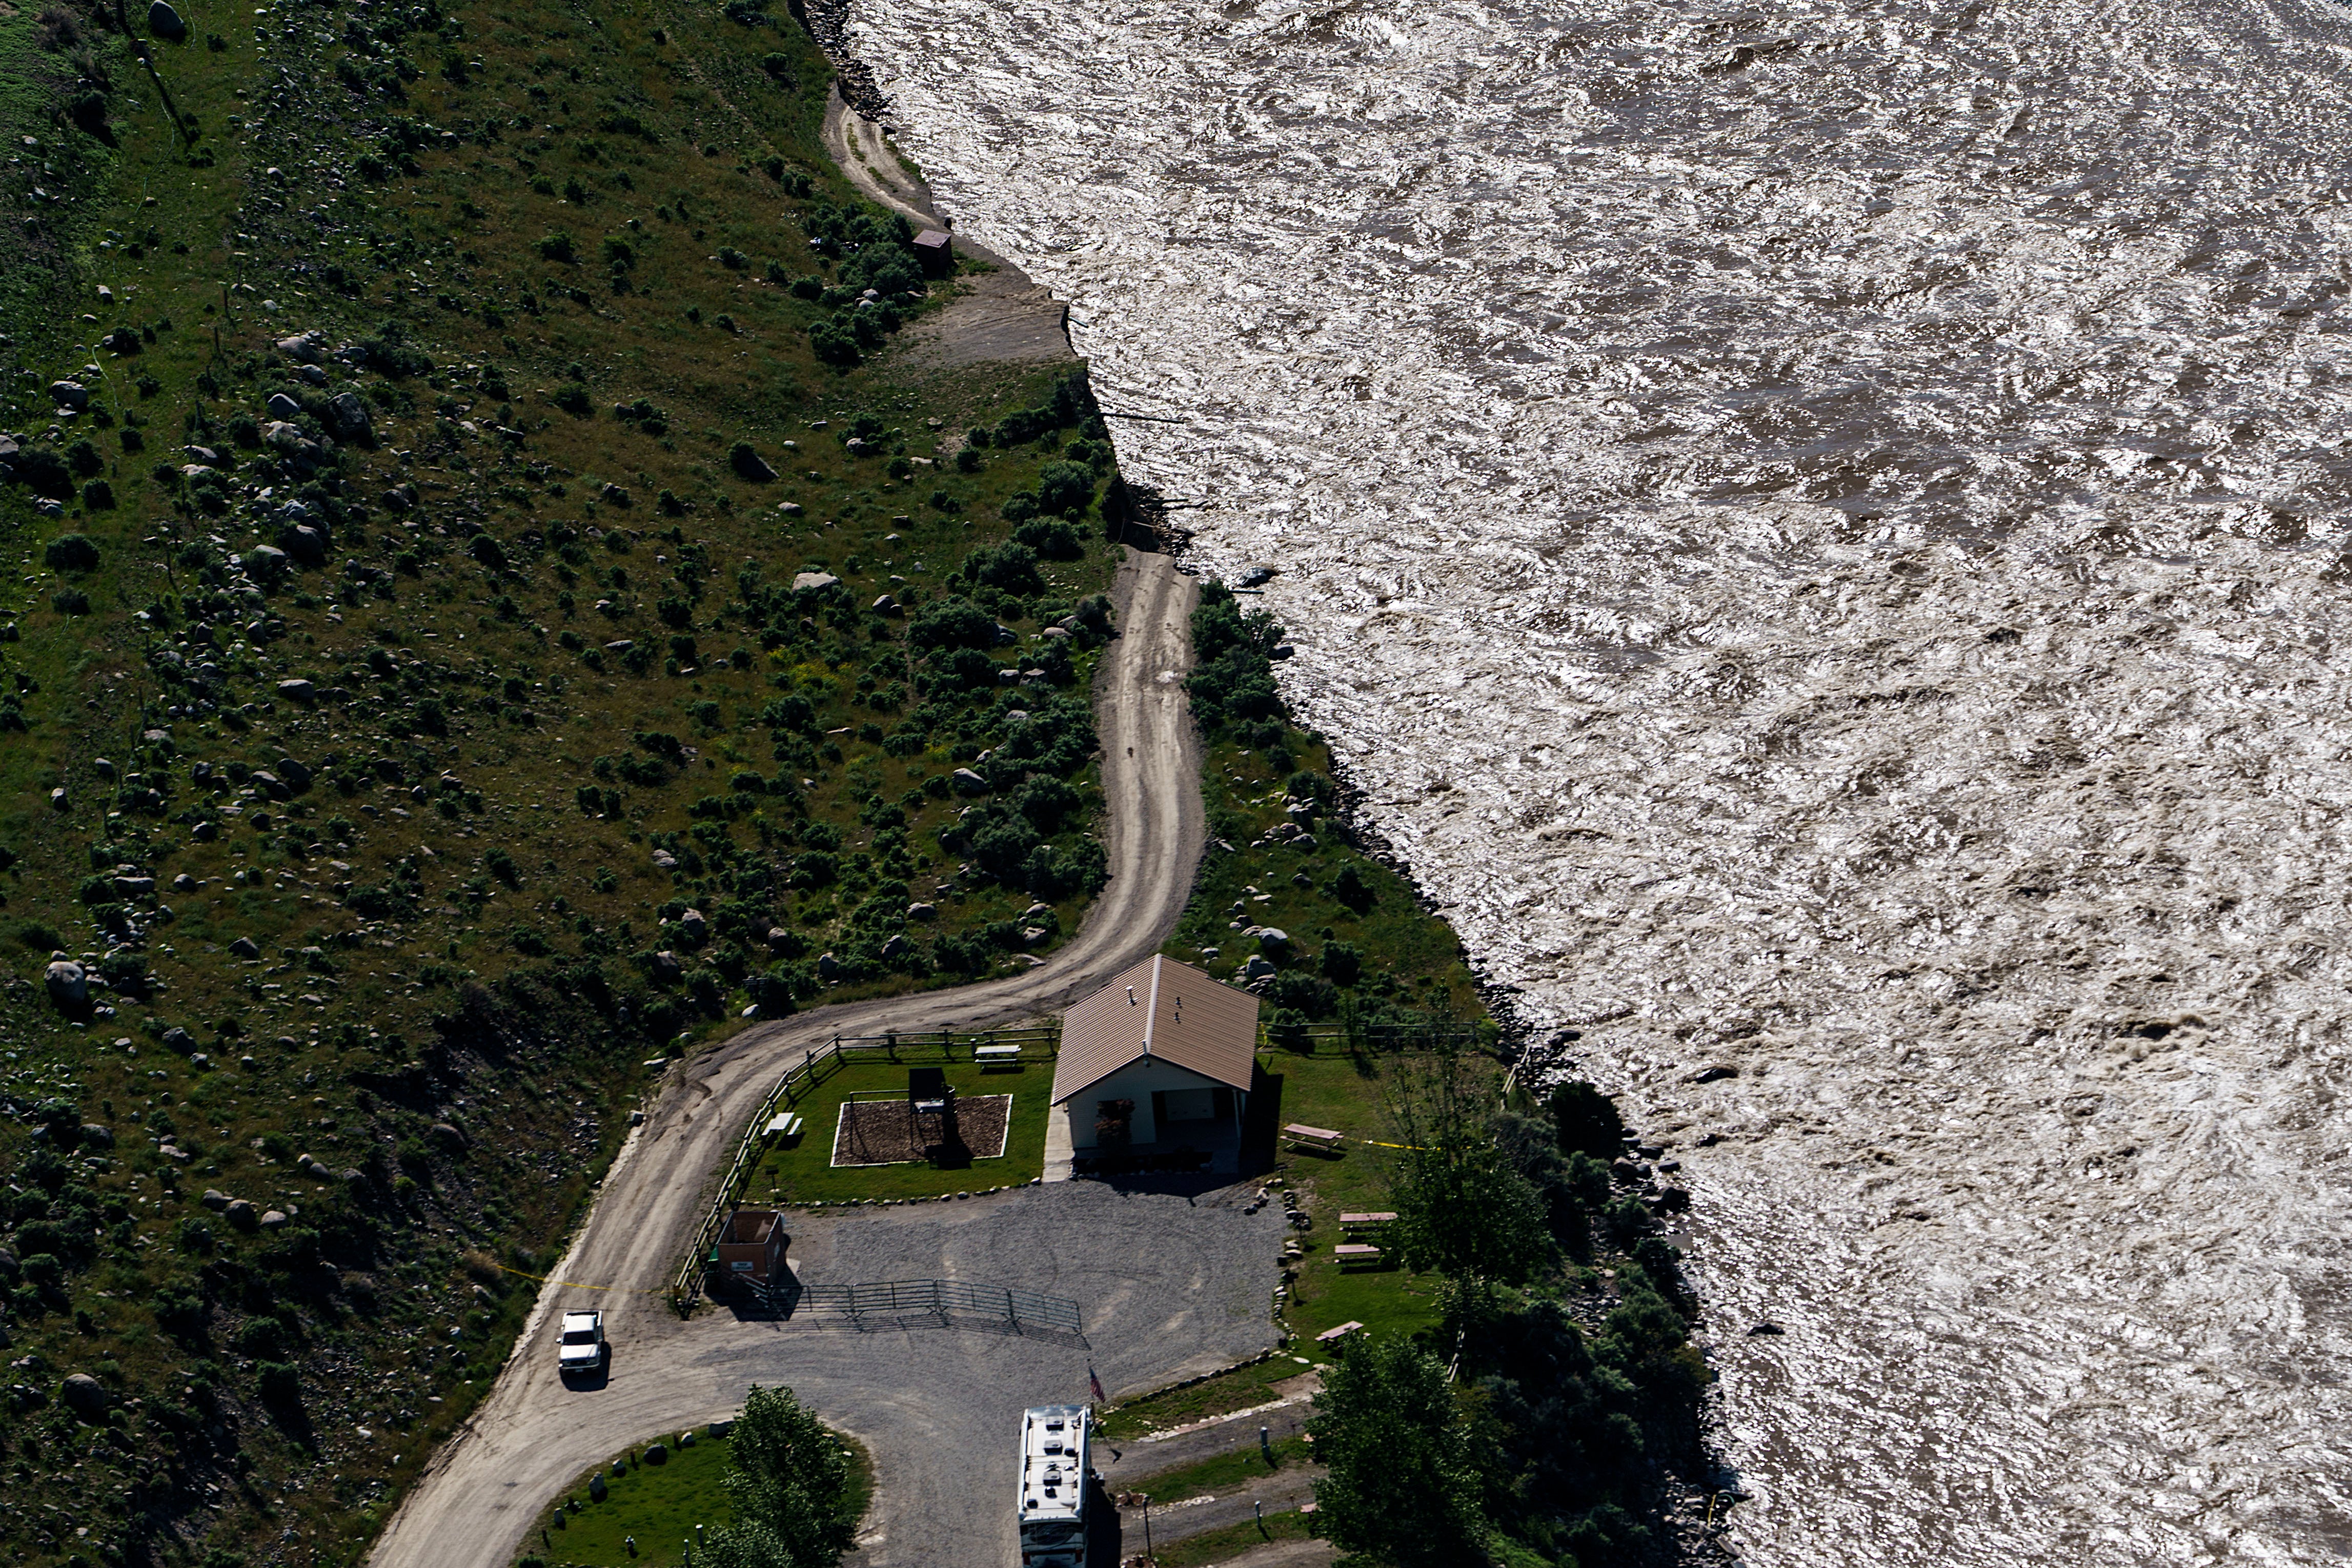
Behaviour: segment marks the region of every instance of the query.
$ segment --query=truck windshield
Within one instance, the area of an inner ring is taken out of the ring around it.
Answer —
[[[593,1343],[595,1340],[595,1331],[592,1328],[577,1328],[564,1331],[562,1336],[562,1343],[568,1344],[580,1344]]]

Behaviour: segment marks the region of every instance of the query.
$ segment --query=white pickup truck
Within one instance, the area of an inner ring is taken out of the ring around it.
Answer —
[[[559,1344],[559,1366],[562,1373],[592,1372],[601,1367],[607,1350],[601,1313],[593,1311],[566,1312],[562,1316]]]

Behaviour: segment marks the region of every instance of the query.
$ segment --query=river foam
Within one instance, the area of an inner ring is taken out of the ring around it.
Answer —
[[[1206,566],[1278,565],[1266,601],[1295,633],[1288,692],[1345,756],[1376,820],[1495,978],[1676,1149],[1699,1207],[1696,1262],[1724,1382],[1725,1448],[1748,1491],[1733,1540],[1759,1565],[2318,1563],[2348,1555],[2346,998],[2352,973],[2352,556],[2347,556],[2348,20],[2340,8],[2283,4],[1566,5],[898,0],[857,11],[855,35],[949,213],[1064,297],[1106,405],[1191,422],[1117,426],[1123,466],[1185,503]]]

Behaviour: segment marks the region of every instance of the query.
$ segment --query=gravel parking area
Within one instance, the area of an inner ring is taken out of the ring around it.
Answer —
[[[732,1324],[696,1362],[709,1397],[730,1404],[753,1382],[791,1386],[831,1422],[865,1441],[877,1464],[877,1493],[855,1563],[871,1568],[953,1563],[988,1568],[1018,1561],[1013,1500],[1018,1414],[1031,1404],[1087,1400],[1090,1364],[1113,1399],[1218,1368],[1265,1350],[1276,1338],[1269,1310],[1284,1224],[1278,1208],[1244,1214],[1248,1189],[1228,1189],[1192,1198],[1122,1191],[1077,1180],[982,1198],[793,1219],[793,1270],[808,1285],[948,1278],[1033,1290],[1077,1301],[1086,1324],[1083,1343],[1062,1334],[1023,1337],[982,1325],[910,1324],[868,1331],[808,1320]]]

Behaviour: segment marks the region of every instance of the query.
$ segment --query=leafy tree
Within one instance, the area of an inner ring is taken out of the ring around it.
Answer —
[[[1623,1124],[1614,1104],[1588,1082],[1568,1082],[1555,1088],[1546,1103],[1557,1128],[1559,1146],[1563,1150],[1580,1151],[1606,1163],[1622,1152]]]
[[[1391,1175],[1391,1202],[1399,1217],[1393,1230],[1401,1255],[1411,1267],[1433,1270],[1478,1295],[1496,1283],[1518,1285],[1549,1262],[1553,1253],[1542,1195],[1511,1165],[1488,1132],[1485,1074],[1475,1060],[1451,1055],[1403,1063],[1389,1082],[1389,1107],[1402,1149]]]
[[[765,1389],[754,1385],[730,1439],[729,1490],[738,1511],[741,1547],[748,1551],[778,1551],[775,1557],[746,1556],[737,1560],[748,1565],[773,1562],[781,1568],[830,1568],[851,1545],[854,1522],[843,1516],[842,1502],[852,1471],[842,1444],[788,1388]]]
[[[1480,1481],[1442,1364],[1406,1340],[1390,1339],[1357,1343],[1326,1375],[1308,1429],[1328,1474],[1313,1484],[1323,1533],[1343,1552],[1341,1568],[1379,1563],[1396,1568],[1459,1568],[1486,1561],[1478,1499]]]
[[[1064,517],[1072,517],[1083,512],[1094,498],[1095,480],[1091,469],[1080,464],[1063,461],[1045,464],[1039,474],[1038,504],[1043,512]]]

